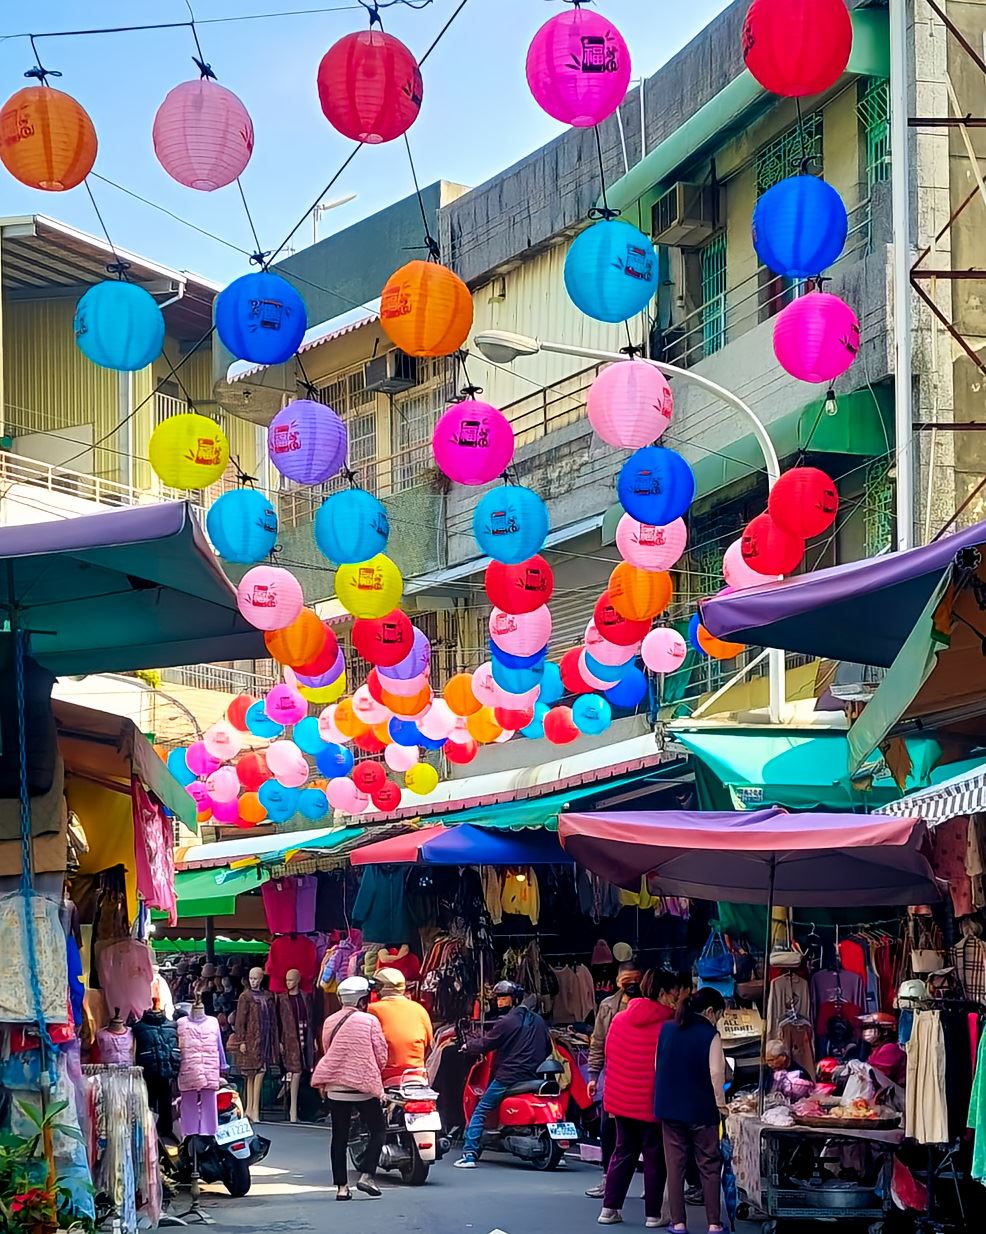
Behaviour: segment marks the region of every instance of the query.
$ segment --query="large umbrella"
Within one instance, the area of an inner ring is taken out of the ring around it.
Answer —
[[[557,833],[544,830],[527,830],[520,832],[506,832],[464,824],[452,827],[434,826],[365,845],[351,852],[350,861],[354,865],[397,864],[523,866],[545,864],[570,864],[573,859],[560,848]]]

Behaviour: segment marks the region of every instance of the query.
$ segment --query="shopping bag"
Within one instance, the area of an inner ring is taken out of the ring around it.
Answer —
[[[729,1230],[734,1230],[737,1218],[738,1204],[738,1187],[732,1163],[733,1159],[733,1151],[731,1141],[728,1135],[723,1130],[720,1146],[722,1163],[721,1168],[721,1182],[723,1205],[723,1214],[726,1218]]]
[[[697,962],[698,977],[706,981],[724,981],[734,976],[734,962],[721,931],[717,925],[713,925],[708,938]]]

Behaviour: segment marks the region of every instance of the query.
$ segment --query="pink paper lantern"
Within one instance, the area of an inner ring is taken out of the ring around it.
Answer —
[[[240,782],[234,767],[220,767],[209,776],[206,782],[206,789],[213,802],[218,803],[235,800],[240,790]]]
[[[378,678],[382,692],[398,698],[413,698],[422,692],[429,683],[429,675],[427,671],[407,680],[392,678],[387,678],[382,676]]]
[[[269,691],[264,701],[264,712],[269,719],[284,726],[297,723],[307,715],[308,704],[291,684],[279,683]]]
[[[335,809],[347,814],[355,815],[363,813],[369,806],[370,800],[368,795],[360,791],[350,777],[338,777],[329,781],[325,791],[330,804]]]
[[[456,483],[473,486],[490,483],[502,474],[512,460],[514,452],[514,433],[510,424],[500,411],[486,403],[468,399],[451,406],[437,422],[433,436],[433,453],[439,469]]]
[[[822,292],[810,292],[787,305],[775,319],[773,342],[775,356],[785,371],[799,380],[810,383],[830,383],[850,368],[855,360],[860,346],[860,328],[857,315],[847,303],[833,294]]]
[[[505,653],[522,657],[527,657],[537,654],[547,646],[551,636],[552,622],[550,611],[545,604],[529,613],[523,614],[509,614],[498,608],[493,608],[489,621],[490,636],[494,644]]]
[[[754,586],[758,586],[768,581],[768,577],[749,566],[742,556],[742,539],[738,539],[729,545],[724,554],[722,572],[728,587],[737,590]]]
[[[203,735],[203,744],[208,754],[222,761],[227,761],[235,757],[242,747],[242,735],[229,721],[221,720],[210,727]]]
[[[602,15],[587,9],[573,8],[551,18],[535,35],[527,56],[527,78],[532,94],[543,110],[556,119],[577,127],[592,127],[612,115],[623,101],[630,81],[631,61],[626,42],[613,24]]]
[[[472,692],[477,701],[483,706],[492,708],[501,705],[499,700],[502,692],[493,678],[491,665],[490,661],[486,661],[475,670],[472,675]]]
[[[249,162],[254,144],[254,130],[249,114],[237,96],[214,80],[204,78],[181,83],[170,91],[158,109],[153,122],[152,135],[154,152],[165,171],[174,179],[187,187],[208,192],[232,183],[241,175]]]
[[[639,650],[639,644],[623,645],[613,644],[602,636],[594,622],[590,621],[586,628],[584,639],[585,648],[595,661],[607,665],[623,665],[633,658]]]
[[[661,627],[651,631],[644,639],[641,646],[641,655],[645,665],[652,672],[662,674],[673,673],[682,666],[687,655],[687,645],[683,636],[675,629],[668,627]]]
[[[590,388],[587,397],[587,416],[596,434],[608,444],[620,449],[635,449],[651,444],[661,437],[671,421],[673,412],[673,396],[669,384],[658,368],[642,359],[611,364],[603,369]]]
[[[474,741],[471,734],[468,729],[467,718],[463,717],[456,717],[455,723],[453,727],[449,732],[447,740],[456,745],[468,745]]]
[[[383,723],[390,719],[392,713],[387,707],[372,696],[367,685],[363,684],[353,693],[352,700],[353,711],[363,723],[372,726]]]
[[[301,585],[291,572],[283,568],[265,565],[252,567],[242,578],[237,588],[237,605],[242,616],[256,628],[263,630],[282,629],[291,624],[300,614],[304,606],[304,598]]]
[[[389,768],[393,771],[403,773],[419,761],[420,755],[418,746],[405,746],[395,743],[391,743],[384,749],[384,760]]]
[[[223,801],[213,800],[211,808],[214,822],[226,824],[236,824],[240,819],[238,798],[232,799]]]
[[[430,740],[444,740],[448,738],[458,719],[443,697],[434,698],[427,714],[420,722],[419,727],[423,735]]]
[[[196,780],[186,786],[186,791],[196,804],[198,812],[201,813],[212,808],[212,801],[206,784],[202,781]]]
[[[679,518],[664,526],[659,526],[642,523],[628,514],[624,514],[616,529],[616,545],[624,560],[639,568],[655,572],[666,571],[672,568],[682,556],[687,545],[687,529],[683,519]]]
[[[268,768],[273,776],[283,781],[283,774],[289,774],[301,765],[307,766],[304,756],[300,749],[292,740],[283,739],[271,743],[266,752],[266,759]]]
[[[222,765],[223,759],[210,753],[202,740],[190,745],[186,752],[186,764],[189,770],[197,776],[208,776]]]
[[[333,722],[337,704],[333,704],[324,708],[317,717],[318,728],[319,734],[326,743],[347,744],[352,738],[342,732]]]
[[[278,777],[279,782],[286,788],[299,788],[307,783],[310,773],[307,763],[303,758],[300,762],[288,769],[283,770]]]

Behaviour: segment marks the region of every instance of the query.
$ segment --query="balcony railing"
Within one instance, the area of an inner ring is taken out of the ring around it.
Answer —
[[[247,693],[258,696],[270,689],[277,679],[272,661],[257,661],[258,665],[270,665],[270,672],[259,674],[217,665],[203,664],[161,669],[161,681],[190,688],[217,691],[232,694]]]

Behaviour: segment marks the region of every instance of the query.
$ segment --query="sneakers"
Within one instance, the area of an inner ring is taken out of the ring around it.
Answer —
[[[597,1219],[597,1223],[603,1225],[622,1224],[623,1220],[621,1211],[604,1207]]]
[[[478,1164],[475,1157],[467,1154],[460,1158],[460,1159],[453,1163],[455,1168],[466,1169],[476,1169]]]
[[[657,1229],[666,1227],[668,1223],[663,1221],[659,1218],[647,1217],[645,1221],[645,1227],[649,1229]]]
[[[597,1199],[601,1199],[604,1197],[605,1189],[605,1179],[598,1184],[586,1190],[584,1194],[590,1198]]]

